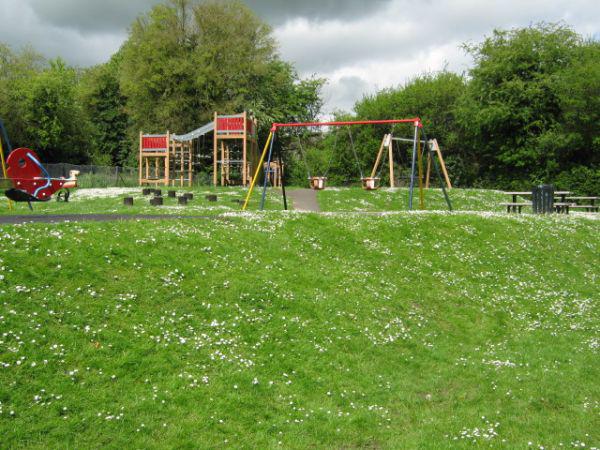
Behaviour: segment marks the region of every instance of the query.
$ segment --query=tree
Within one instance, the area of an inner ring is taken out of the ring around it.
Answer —
[[[26,111],[25,98],[25,93],[34,78],[43,67],[45,63],[42,57],[32,49],[27,47],[18,53],[13,52],[8,46],[0,43],[0,117],[4,120],[9,136],[14,147],[30,145],[31,138],[28,134],[24,116]]]
[[[68,162],[74,164],[88,163],[91,147],[89,123],[85,120],[82,110],[76,100],[75,90],[78,80],[77,73],[73,68],[69,68],[61,59],[50,61],[48,67],[36,74],[24,90],[23,118],[25,123],[25,131],[30,144],[40,155],[45,162]]]
[[[541,24],[531,27],[506,31],[497,30],[480,44],[466,46],[467,51],[474,57],[475,65],[470,72],[470,80],[466,93],[457,109],[459,124],[467,146],[473,150],[473,158],[479,169],[483,183],[497,187],[525,187],[532,183],[551,182],[566,161],[570,159],[572,139],[565,135],[562,123],[564,98],[561,94],[562,78],[565,73],[577,66],[577,54],[583,40],[573,30],[562,24]]]
[[[93,132],[94,150],[93,159],[95,163],[110,165],[125,165],[129,164],[130,150],[128,135],[129,119],[125,111],[126,100],[121,91],[119,82],[120,54],[116,53],[108,63],[93,67],[85,71],[78,88],[78,100],[81,104],[87,119],[91,124]]]
[[[190,7],[188,2],[177,2],[177,4],[160,4],[154,7],[147,16],[140,17],[133,23],[129,38],[123,46],[120,75],[120,84],[122,92],[127,99],[127,111],[134,125],[139,129],[162,131],[168,129],[174,132],[182,132],[198,121],[200,107],[199,94],[195,87],[196,68],[192,56],[192,51],[195,46],[195,36],[187,22]]]
[[[180,0],[156,6],[151,12],[134,23],[128,40],[122,48],[121,86],[123,94],[127,97],[127,109],[134,127],[157,131],[168,129],[177,133],[187,131],[212,118],[212,112],[231,113],[249,109],[257,115],[264,129],[268,129],[270,120],[317,115],[321,105],[319,95],[322,79],[299,80],[292,66],[278,57],[271,29],[241,2],[232,0],[195,2]]]
[[[423,74],[396,88],[385,89],[371,96],[366,96],[355,104],[356,120],[381,119],[395,119],[420,117],[429,138],[436,137],[441,144],[453,177],[459,184],[468,182],[473,176],[471,169],[465,161],[466,157],[457,132],[454,112],[457,101],[465,92],[465,80],[460,76],[444,70],[440,72]],[[363,171],[372,166],[383,135],[391,130],[389,126],[372,126],[353,129],[355,145]],[[352,154],[347,152],[340,160],[342,165],[341,170],[356,172],[356,163]],[[405,145],[401,151],[402,171],[405,175],[408,168],[410,148]],[[394,127],[397,133],[412,133],[406,125]]]

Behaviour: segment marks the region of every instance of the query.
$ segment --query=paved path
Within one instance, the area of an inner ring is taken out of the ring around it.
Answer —
[[[288,196],[292,199],[293,203],[293,209],[299,211],[303,211],[320,212],[320,208],[317,199],[317,191],[310,189],[294,189],[286,192]]]
[[[22,215],[0,216],[0,224],[43,223],[76,222],[100,222],[117,221],[140,220],[169,220],[192,219],[214,220],[221,218],[218,216],[195,216],[173,215],[140,215],[118,214],[67,214],[63,215]]]

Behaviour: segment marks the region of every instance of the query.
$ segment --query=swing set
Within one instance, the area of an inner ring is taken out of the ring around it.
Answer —
[[[260,169],[265,161],[268,168],[275,159],[282,165],[282,153],[279,145],[275,154],[274,144],[279,130],[288,129],[307,128],[311,129],[327,127],[334,128],[347,127],[350,145],[359,170],[363,190],[375,190],[379,188],[380,176],[377,171],[382,161],[384,150],[388,148],[388,155],[390,171],[390,186],[395,187],[393,152],[393,143],[403,141],[412,143],[412,153],[410,169],[410,179],[408,209],[413,211],[414,193],[417,183],[419,190],[419,209],[424,209],[424,189],[429,187],[432,165],[436,173],[448,208],[452,211],[452,205],[447,191],[451,186],[442,156],[436,140],[428,141],[421,119],[417,118],[406,119],[347,121],[273,123],[243,205],[242,210],[247,209],[251,196],[260,176]],[[353,126],[378,125],[388,125],[394,127],[401,124],[413,125],[414,130],[412,139],[395,138],[391,132],[384,136],[377,157],[375,164],[369,176],[365,176],[357,154],[351,130]],[[331,163],[331,158],[323,175],[319,176],[312,174],[307,163],[308,178],[311,189],[324,190]],[[262,192],[259,209],[264,210],[267,189],[269,182],[268,171],[264,168]],[[281,182],[284,210],[288,209],[285,186],[285,182]],[[426,184],[424,181],[423,158],[427,150],[427,175]],[[301,155],[306,161],[304,150],[298,138]],[[337,142],[337,134],[335,134],[335,146]],[[441,164],[444,178],[440,170]]]

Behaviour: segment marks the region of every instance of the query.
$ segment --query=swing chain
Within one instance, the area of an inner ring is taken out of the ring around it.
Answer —
[[[356,162],[361,178],[361,180],[365,178],[364,175],[356,150],[354,144],[353,138],[350,127],[348,127],[348,130],[350,141],[351,146]]]

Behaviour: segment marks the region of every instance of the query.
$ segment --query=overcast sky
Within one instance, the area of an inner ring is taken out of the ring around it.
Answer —
[[[469,68],[470,60],[459,47],[464,42],[478,42],[495,28],[509,28],[528,25],[543,21],[564,21],[586,36],[600,37],[600,2],[596,0],[506,0],[502,1],[468,0],[247,0],[248,5],[273,26],[283,59],[294,62],[301,76],[316,75],[330,80],[324,92],[326,114],[336,109],[351,110],[353,103],[364,95],[386,87],[395,86],[422,72],[439,70],[446,66],[451,70],[462,72]],[[47,57],[61,56],[73,64],[84,66],[106,61],[126,39],[128,26],[136,16],[145,12],[159,0],[0,0],[0,40],[16,48],[29,44]]]

